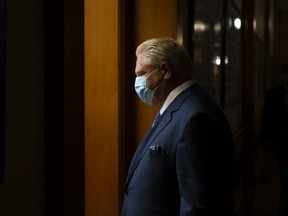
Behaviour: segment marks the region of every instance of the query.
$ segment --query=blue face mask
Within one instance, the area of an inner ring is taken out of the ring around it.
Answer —
[[[164,80],[153,90],[149,89],[146,84],[146,75],[144,75],[136,77],[135,82],[135,83],[134,87],[136,92],[142,101],[147,104],[152,105],[152,101],[154,93],[164,82]]]
[[[144,75],[136,77],[135,82],[135,83],[134,87],[136,92],[142,101],[147,104],[152,105],[152,102],[154,91],[149,89],[146,84],[146,75]]]

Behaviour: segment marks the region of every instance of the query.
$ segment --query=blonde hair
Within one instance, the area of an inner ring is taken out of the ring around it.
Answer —
[[[193,64],[191,59],[184,47],[180,44],[174,40],[170,38],[154,38],[143,42],[137,47],[136,52],[136,57],[140,54],[144,53],[144,57],[141,64],[155,66],[155,67],[159,66],[162,62],[166,62],[170,64],[173,70],[179,73],[193,73]]]

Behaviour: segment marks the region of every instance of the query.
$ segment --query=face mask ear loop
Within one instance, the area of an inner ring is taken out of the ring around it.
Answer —
[[[162,86],[165,81],[165,79],[152,91],[154,92]]]

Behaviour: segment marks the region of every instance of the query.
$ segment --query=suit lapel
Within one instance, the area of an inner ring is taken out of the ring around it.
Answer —
[[[171,120],[171,114],[167,115],[162,114],[164,115],[160,117],[160,118],[155,126],[150,128],[141,142],[135,153],[130,166],[127,177],[126,181],[126,185],[128,183],[134,172],[137,167],[145,154],[149,148],[151,143],[152,143],[157,136],[165,127]]]
[[[137,149],[132,160],[128,173],[126,180],[126,186],[128,185],[131,178],[134,172],[138,166],[143,157],[149,148],[151,143],[152,143],[161,131],[171,122],[172,118],[172,113],[178,110],[182,104],[186,97],[188,97],[191,93],[192,92],[187,89],[179,95],[178,96],[169,106],[162,115],[155,126],[150,128],[142,140]]]

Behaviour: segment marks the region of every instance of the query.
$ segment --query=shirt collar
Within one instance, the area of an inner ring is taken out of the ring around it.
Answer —
[[[197,80],[194,79],[190,80],[184,83],[177,87],[172,91],[169,94],[165,101],[160,110],[160,114],[164,114],[163,113],[166,109],[179,94],[196,83],[196,81]]]

